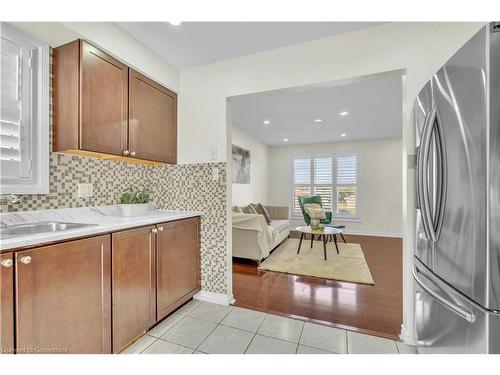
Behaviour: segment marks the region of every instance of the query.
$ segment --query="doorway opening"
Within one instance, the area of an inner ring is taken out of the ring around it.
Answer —
[[[403,70],[338,81],[245,95],[228,98],[231,151],[232,203],[232,287],[236,306],[262,311],[398,340],[402,321],[403,307],[402,276],[403,250],[402,240],[403,206],[403,148],[402,139],[403,117]]]

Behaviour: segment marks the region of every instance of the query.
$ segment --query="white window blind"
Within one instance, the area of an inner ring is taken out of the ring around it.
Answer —
[[[314,184],[332,184],[332,157],[324,157],[322,158],[314,158]]]
[[[296,185],[309,185],[311,181],[311,159],[294,159],[294,181]]]
[[[17,178],[31,178],[30,167],[30,133],[29,129],[30,101],[30,51],[2,37],[1,52],[0,87],[0,157],[2,169],[2,177]]]
[[[356,218],[358,215],[358,200],[356,195],[357,191],[358,159],[356,155],[337,156],[321,154],[321,155],[302,156],[293,158],[293,186],[292,199],[293,213],[298,216],[302,214],[298,200],[299,197],[320,196],[322,200],[323,208],[328,211],[332,211],[335,218]]]
[[[342,157],[337,157],[337,184],[343,185],[348,184],[356,184],[357,174],[357,160],[356,156],[344,156]]]
[[[352,155],[350,156],[341,156],[337,157],[336,170],[336,207],[335,216],[340,217],[357,217],[357,160],[357,156]]]
[[[0,173],[1,182],[0,192],[17,194],[30,193],[48,193],[48,175],[49,89],[49,47],[41,44],[38,40],[7,25],[0,23]]]

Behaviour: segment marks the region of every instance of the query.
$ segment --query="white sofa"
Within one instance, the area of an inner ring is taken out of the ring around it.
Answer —
[[[290,224],[288,211],[288,207],[265,206],[272,219],[271,224],[268,225],[263,215],[238,213],[233,212],[232,219],[232,249],[233,257],[243,258],[255,260],[259,263],[269,255],[271,251],[284,241],[290,235]]]

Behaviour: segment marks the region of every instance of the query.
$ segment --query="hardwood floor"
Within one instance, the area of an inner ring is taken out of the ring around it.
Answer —
[[[293,317],[324,324],[354,330],[397,340],[402,322],[402,240],[397,238],[345,235],[347,242],[360,243],[376,285],[358,284],[258,270],[255,262],[241,259],[233,259],[233,291],[236,306]]]

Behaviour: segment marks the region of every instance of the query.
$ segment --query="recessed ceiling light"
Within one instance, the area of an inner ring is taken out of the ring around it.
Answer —
[[[346,137],[347,134],[345,133],[343,133],[339,136],[344,137]]]
[[[343,111],[338,114],[341,116],[347,116],[349,113],[350,112],[344,111]]]
[[[284,138],[283,140],[284,142],[288,142],[290,140],[288,138]]]
[[[264,120],[263,123],[267,125],[271,123],[271,121],[269,120]]]
[[[173,26],[178,26],[183,22],[179,21],[169,21],[167,22]]]
[[[322,122],[323,120],[319,118],[314,120],[314,121],[318,123]]]

